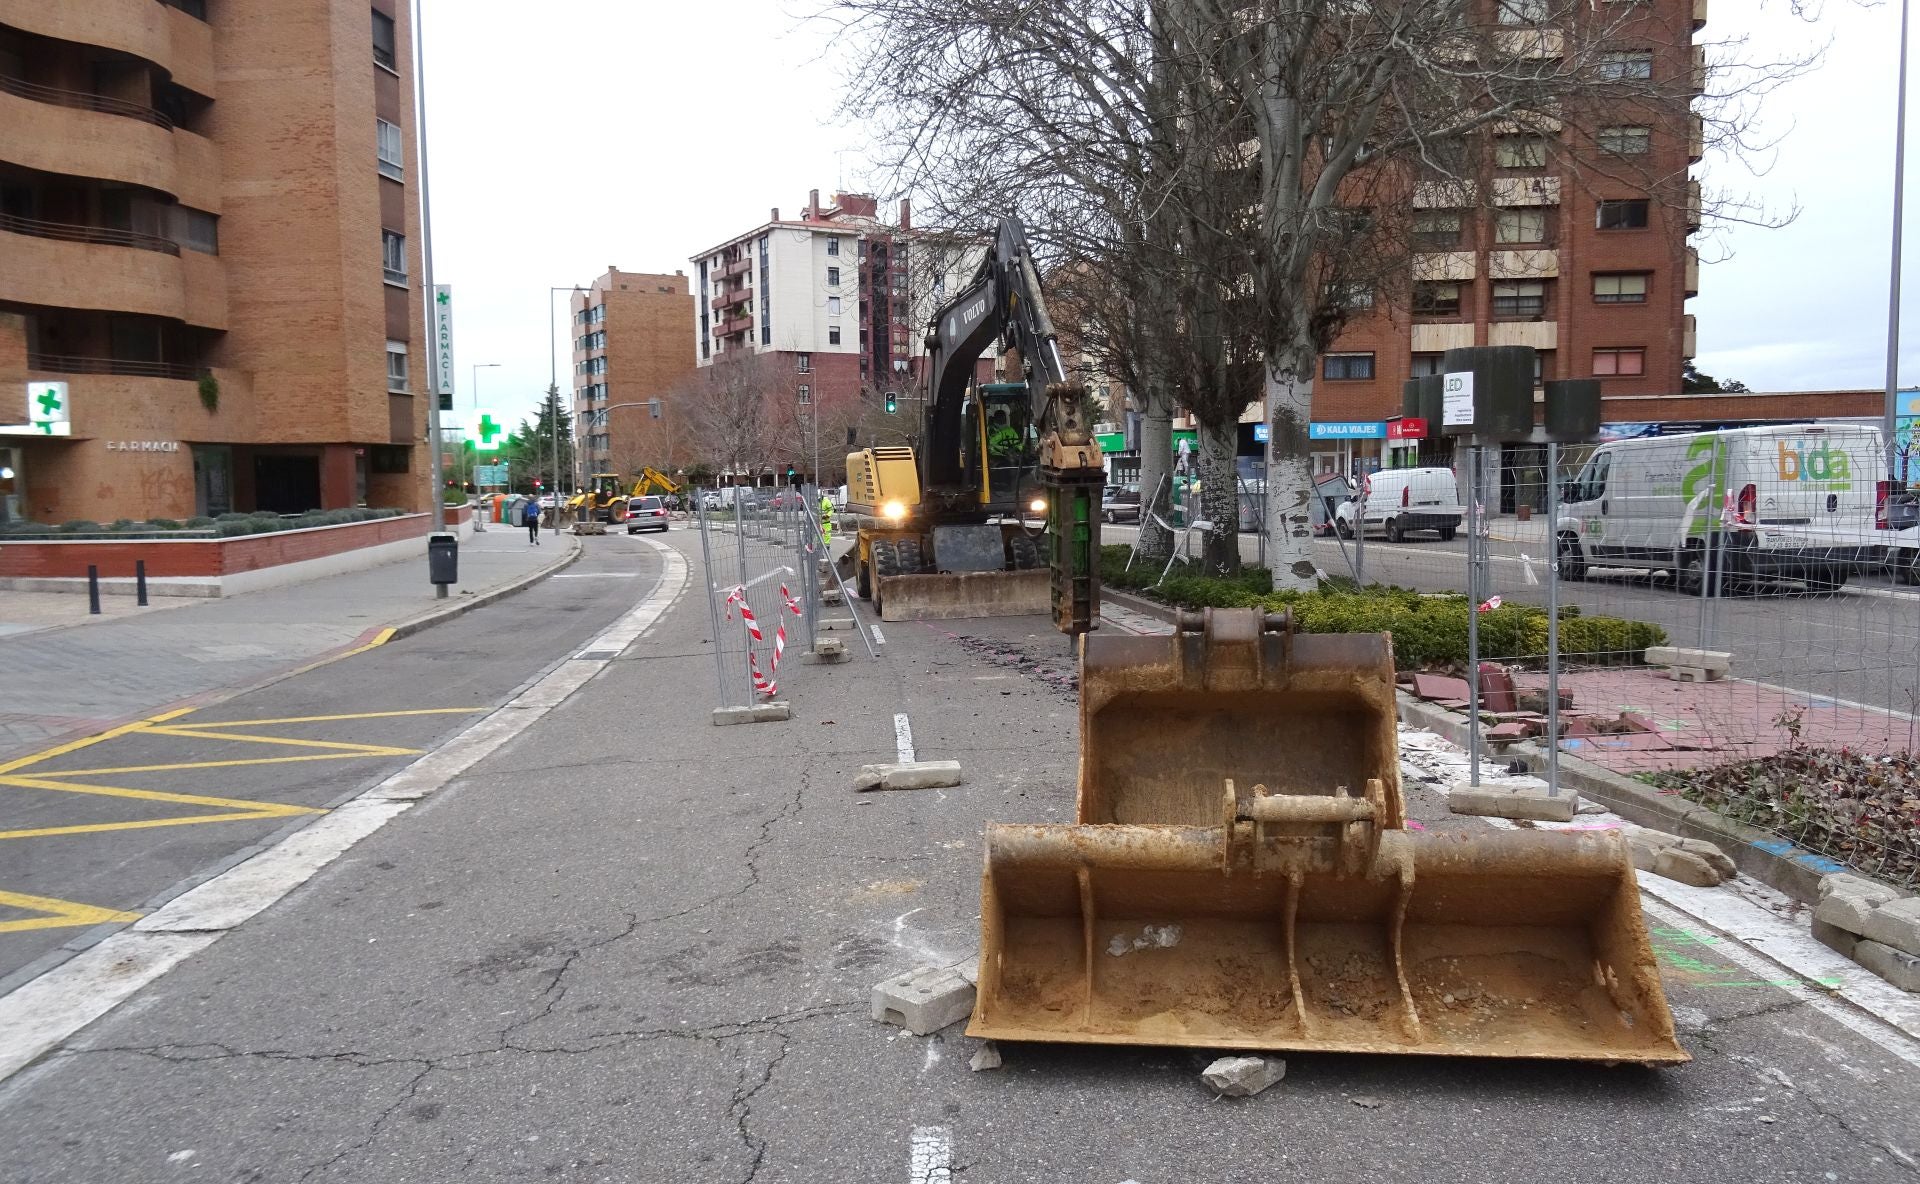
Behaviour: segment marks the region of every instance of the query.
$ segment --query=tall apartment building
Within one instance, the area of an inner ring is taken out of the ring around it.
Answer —
[[[1319,468],[1346,472],[1410,459],[1420,442],[1387,439],[1387,420],[1400,415],[1404,380],[1440,371],[1444,350],[1467,345],[1527,345],[1539,350],[1539,380],[1598,377],[1605,397],[1678,394],[1683,362],[1695,354],[1694,320],[1683,303],[1698,292],[1698,257],[1687,241],[1700,222],[1700,186],[1684,178],[1702,151],[1698,122],[1684,136],[1685,112],[1667,112],[1656,126],[1640,126],[1624,112],[1619,126],[1601,126],[1595,151],[1620,155],[1622,167],[1574,171],[1555,147],[1520,134],[1494,137],[1484,199],[1464,205],[1448,185],[1422,185],[1414,197],[1415,264],[1409,290],[1372,293],[1373,312],[1352,323],[1322,359],[1314,391],[1313,430]],[[1700,57],[1690,40],[1706,19],[1706,0],[1647,0],[1619,30],[1619,49],[1608,61],[1623,79],[1700,80]],[[1509,446],[1504,463],[1509,473],[1541,463],[1527,446]],[[1498,7],[1499,19],[1523,22],[1536,14],[1526,0],[1513,0]],[[1669,184],[1635,185],[1633,178],[1672,179]],[[1502,506],[1511,509],[1513,481],[1508,477]],[[1250,426],[1243,428],[1243,451],[1253,451]]]
[[[0,474],[0,516],[51,522],[377,505],[421,508],[431,496],[426,434],[429,373],[423,328],[410,20],[405,0],[0,0]],[[32,423],[25,401],[64,391],[65,425]]]
[[[670,275],[624,272],[612,266],[586,290],[575,292],[571,300],[574,374],[573,406],[580,457],[588,472],[614,472],[630,478],[644,465],[670,471],[693,460],[687,449],[686,408],[677,405],[676,384],[695,369],[694,350],[687,331],[694,318],[694,300],[684,271]]]

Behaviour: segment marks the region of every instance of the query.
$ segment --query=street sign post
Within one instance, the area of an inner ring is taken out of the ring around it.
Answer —
[[[509,466],[505,464],[479,465],[475,470],[475,484],[481,487],[506,487],[509,483]]]
[[[440,411],[451,411],[454,388],[454,362],[452,342],[452,302],[450,285],[435,285],[433,314],[436,342],[434,388]]]

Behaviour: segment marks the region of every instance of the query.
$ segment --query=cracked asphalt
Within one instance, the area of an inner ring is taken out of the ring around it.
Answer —
[[[1060,821],[1071,817],[1077,722],[1065,646],[1038,618],[887,627],[884,660],[780,671],[795,714],[787,724],[710,727],[711,637],[696,538],[668,537],[691,556],[694,589],[657,627],[543,721],[325,868],[301,889],[169,973],[0,1090],[0,1182],[176,1181],[903,1181],[916,1128],[946,1128],[955,1180],[1105,1184],[1290,1179],[1325,1181],[1915,1181],[1920,1072],[1870,1039],[1726,960],[1705,930],[1660,934],[1668,991],[1694,1063],[1674,1070],[1293,1054],[1284,1082],[1251,1100],[1215,1100],[1198,1079],[1210,1055],[1178,1050],[1003,1045],[1004,1069],[970,1073],[974,1044],[955,1029],[922,1040],[867,1018],[871,985],[921,963],[958,961],[976,949],[981,833],[986,821]],[[849,787],[861,764],[892,758],[898,711],[908,713],[920,756],[962,761],[968,783],[952,790],[855,795]],[[1410,813],[1438,818],[1432,795],[1409,785]],[[355,658],[325,671],[350,701]],[[511,602],[472,615],[511,629]]]

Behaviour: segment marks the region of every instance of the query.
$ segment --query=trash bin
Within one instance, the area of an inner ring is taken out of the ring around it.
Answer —
[[[437,585],[451,585],[457,583],[457,535],[450,533],[436,533],[428,535],[428,550],[430,582]]]

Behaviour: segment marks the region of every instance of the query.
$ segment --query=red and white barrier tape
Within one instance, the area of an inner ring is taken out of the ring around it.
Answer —
[[[727,616],[731,620],[736,603],[751,639],[748,652],[750,674],[755,691],[764,697],[771,699],[777,690],[776,675],[786,644],[786,632],[783,620],[777,620],[773,648],[768,671],[762,674],[751,642],[764,640],[764,636],[747,599],[745,585],[740,585],[731,590],[726,598]],[[787,586],[782,583],[780,592],[785,608],[797,616],[802,614],[802,608],[798,600],[792,596]]]

